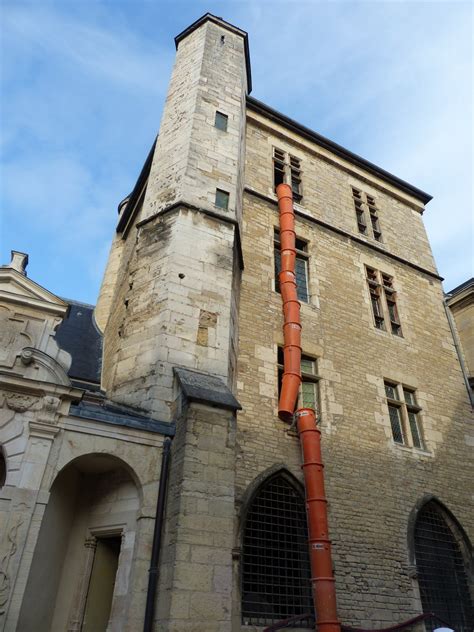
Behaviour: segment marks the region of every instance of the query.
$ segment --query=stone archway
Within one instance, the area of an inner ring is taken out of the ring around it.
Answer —
[[[111,454],[86,454],[73,460],[60,471],[53,484],[42,522],[25,591],[18,627],[25,632],[105,631],[107,624],[119,631],[125,623],[129,595],[128,586],[135,541],[137,513],[140,505],[140,494],[129,468],[123,461]]]

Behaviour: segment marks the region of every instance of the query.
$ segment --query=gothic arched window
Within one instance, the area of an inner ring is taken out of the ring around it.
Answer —
[[[245,625],[268,625],[287,618],[313,612],[305,504],[304,499],[297,488],[291,483],[288,477],[280,473],[268,479],[260,486],[251,503],[246,516],[243,538],[242,579],[242,620]],[[296,622],[294,627],[313,627],[312,617]]]
[[[458,632],[467,632],[473,629],[474,620],[473,605],[469,589],[468,570],[470,547],[462,531],[450,515],[436,501],[431,500],[422,507],[417,517],[414,534],[414,548],[421,599],[424,612],[439,616]],[[440,625],[434,620],[427,623],[427,629],[432,630]]]

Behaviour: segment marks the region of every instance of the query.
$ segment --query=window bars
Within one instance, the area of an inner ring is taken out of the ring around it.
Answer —
[[[474,629],[474,607],[469,591],[466,568],[466,562],[463,557],[460,542],[463,538],[461,531],[455,525],[451,528],[451,520],[444,516],[442,509],[435,501],[430,501],[420,511],[415,528],[415,554],[421,600],[424,612],[431,612],[448,622],[457,632],[468,632]],[[435,621],[426,622],[427,630],[431,631],[438,627]]]
[[[262,485],[251,505],[246,520],[243,543],[242,594],[242,621],[244,625],[269,625],[287,618],[313,612],[313,606],[311,590],[305,504],[303,498],[284,476],[277,475]],[[307,618],[292,625],[292,627],[313,627],[312,618]]]
[[[359,233],[369,236],[366,218],[366,212],[368,211],[373,238],[377,241],[382,242],[382,234],[378,214],[378,209],[376,201],[374,197],[361,191],[355,187],[352,187],[352,194],[358,229]]]
[[[301,160],[277,148],[273,148],[273,173],[274,187],[275,191],[278,185],[287,182],[291,187],[294,200],[297,202],[301,201],[302,197],[302,187],[301,164]]]
[[[367,266],[366,267],[366,276],[370,297],[375,328],[385,331],[387,330],[386,322],[389,322],[389,329],[392,334],[397,336],[402,337],[402,331],[397,304],[397,294],[394,288],[393,277]]]

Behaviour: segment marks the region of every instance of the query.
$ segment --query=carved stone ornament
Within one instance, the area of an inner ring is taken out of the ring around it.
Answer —
[[[4,551],[0,561],[0,615],[4,613],[4,607],[8,600],[11,586],[10,575],[8,569],[10,560],[17,551],[17,541],[18,531],[24,520],[20,517],[18,517],[8,531],[5,538],[6,550],[4,548]]]
[[[61,403],[61,399],[53,396],[48,395],[43,398],[43,407],[40,413],[39,417],[39,421],[44,423],[53,424],[57,423],[58,419],[57,413]]]
[[[18,350],[32,343],[32,338],[25,332],[26,324],[24,320],[15,318],[3,309],[0,312],[0,365],[9,368],[13,366]]]
[[[14,393],[6,395],[5,400],[8,408],[17,412],[23,413],[30,409],[37,401],[37,398],[29,395],[21,394],[17,393]]]
[[[33,350],[30,348],[27,348],[23,349],[20,355],[20,358],[23,365],[27,366],[32,363],[33,359]]]

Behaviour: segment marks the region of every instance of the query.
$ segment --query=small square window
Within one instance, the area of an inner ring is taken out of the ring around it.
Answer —
[[[228,210],[229,204],[229,193],[220,189],[216,189],[215,204],[216,207],[221,208],[225,210]]]
[[[220,130],[223,131],[227,131],[228,121],[228,116],[218,111],[216,111],[215,118],[215,127]]]

